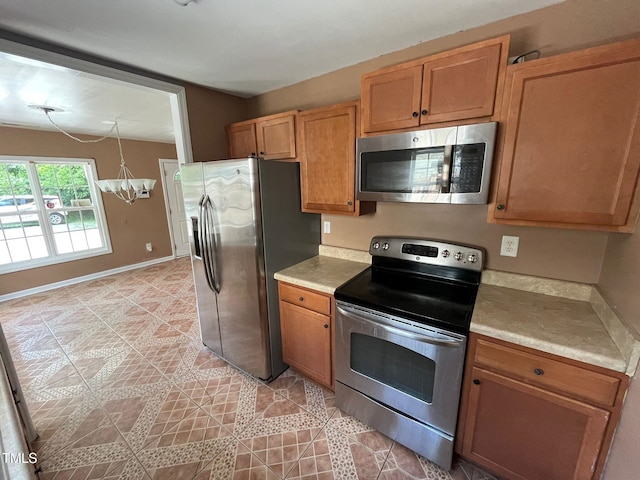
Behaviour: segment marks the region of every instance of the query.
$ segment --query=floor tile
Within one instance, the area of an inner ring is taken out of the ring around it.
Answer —
[[[302,454],[310,445],[313,440],[320,432],[324,423],[289,400],[274,398],[270,404],[261,406],[258,398],[256,403],[257,409],[262,410],[237,436],[243,444],[271,469],[277,474],[283,477],[297,464]]]
[[[386,456],[377,454],[362,444],[337,429],[327,426],[314,438],[297,463],[288,473],[286,477],[291,479],[314,478],[320,479],[329,478],[352,479],[376,479],[385,462]]]
[[[328,421],[333,415],[337,409],[334,402],[335,394],[331,391],[306,378],[290,368],[268,385],[275,390],[277,394],[290,400],[308,411],[321,420]]]
[[[282,478],[266,465],[244,445],[236,441],[232,441],[229,446],[197,475],[194,480],[222,480],[226,479],[243,480],[278,480]]]
[[[464,480],[459,471],[447,472],[414,452],[395,442],[390,452],[380,474],[380,480],[410,479],[421,480]]]

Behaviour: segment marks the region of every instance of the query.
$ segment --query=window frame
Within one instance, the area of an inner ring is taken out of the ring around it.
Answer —
[[[76,252],[57,254],[52,226],[48,219],[48,212],[36,201],[37,208],[32,212],[38,215],[39,221],[46,244],[50,254],[46,257],[15,262],[0,265],[0,274],[12,273],[46,266],[59,264],[113,253],[107,221],[101,194],[95,183],[98,178],[95,159],[91,158],[76,158],[9,155],[0,155],[0,163],[26,164],[28,176],[34,198],[42,197],[42,191],[36,168],[36,164],[80,164],[86,166],[92,178],[87,178],[90,194],[93,202],[92,206],[65,207],[57,208],[52,211],[64,210],[68,212],[92,209],[97,223],[103,247],[84,250]]]

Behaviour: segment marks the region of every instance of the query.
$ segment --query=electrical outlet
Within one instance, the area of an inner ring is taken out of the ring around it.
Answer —
[[[152,245],[152,243],[146,243],[146,250],[149,252],[151,252],[153,248]]]
[[[502,236],[502,241],[501,245],[500,254],[502,256],[517,257],[519,244],[519,237],[515,236]]]
[[[330,234],[331,232],[331,225],[330,221],[324,221],[324,233],[326,234]]]

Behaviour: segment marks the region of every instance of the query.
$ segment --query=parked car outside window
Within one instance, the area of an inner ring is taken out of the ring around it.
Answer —
[[[15,215],[0,215],[0,222],[3,224],[8,224],[34,221],[38,221],[38,214],[25,215],[24,212],[34,211],[37,207],[33,195],[20,195],[14,196],[8,195],[0,196],[0,214],[9,213],[19,213],[21,216]],[[62,203],[59,197],[51,195],[43,195],[42,199],[46,210],[62,208]],[[66,211],[55,211],[49,213],[50,224],[57,225],[65,223],[65,219]]]

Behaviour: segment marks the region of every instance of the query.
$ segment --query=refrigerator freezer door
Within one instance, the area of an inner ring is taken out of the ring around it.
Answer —
[[[201,206],[205,197],[204,191],[203,166],[202,162],[181,166],[181,178],[185,208],[189,229],[189,238],[198,312],[202,340],[205,345],[216,353],[222,356],[223,352],[218,317],[216,293],[210,288],[204,263],[202,234],[205,230],[202,224],[203,213]]]
[[[257,159],[242,159],[212,162],[203,165],[204,171],[205,193],[211,201],[215,236],[215,253],[216,277],[219,288],[217,299],[220,329],[224,359],[259,378],[266,379],[271,376],[264,266],[257,163]]]

